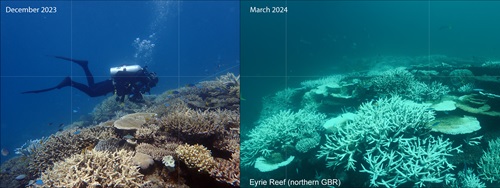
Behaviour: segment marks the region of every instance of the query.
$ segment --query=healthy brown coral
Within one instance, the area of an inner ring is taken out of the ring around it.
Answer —
[[[211,151],[209,150],[205,147],[201,145],[195,144],[196,145],[182,144],[184,145],[179,145],[175,151],[178,158],[182,161],[190,168],[197,169],[199,173],[200,172],[204,172],[208,173],[216,166],[216,162],[212,156],[211,155]]]
[[[141,143],[136,147],[136,151],[142,153],[152,156],[154,160],[161,161],[163,157],[168,155],[172,155],[176,152],[174,152],[175,148],[168,150],[164,148],[160,148],[147,143]],[[175,143],[170,143],[175,145],[172,147],[176,147],[179,145]]]
[[[221,110],[219,109],[210,111],[210,110],[201,111],[199,110],[193,110],[186,107],[182,107],[175,111],[162,118],[162,123],[170,132],[177,133],[182,137],[191,138],[209,137],[209,136],[217,134],[223,134],[231,127],[235,127],[239,126],[239,114],[233,111],[227,110]]]
[[[89,128],[81,129],[79,134],[75,134],[75,130],[67,130],[56,134],[49,137],[45,142],[41,143],[41,147],[36,150],[30,158],[30,172],[34,174],[38,173],[40,170],[44,170],[53,165],[54,163],[59,161],[74,154],[81,153],[84,149],[88,147],[92,147],[97,144],[100,139],[116,138],[116,134],[114,134],[114,128],[110,127],[102,126],[97,126]]]
[[[130,152],[125,150],[121,150],[117,152],[97,151],[93,150],[82,154],[76,154],[62,161],[55,163],[54,167],[42,173],[42,180],[47,187],[75,187],[79,186],[92,187],[141,187],[145,182],[142,174],[139,173],[138,166],[134,165],[133,156],[134,158],[134,152]]]
[[[240,171],[239,162],[240,164],[239,149],[238,151],[232,154],[232,158],[229,160],[218,158],[215,159],[216,163],[216,166],[210,171],[210,175],[220,182],[224,182],[235,186],[239,186],[240,184]]]

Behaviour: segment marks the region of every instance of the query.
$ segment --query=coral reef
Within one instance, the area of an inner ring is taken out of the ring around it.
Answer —
[[[51,187],[196,187],[204,186],[213,187],[239,187],[239,126],[240,122],[239,111],[239,76],[227,74],[215,79],[168,91],[158,96],[145,96],[143,103],[135,103],[125,100],[125,105],[121,105],[110,96],[95,108],[88,120],[73,123],[47,138],[29,142],[18,150],[22,156],[11,160],[24,168],[11,173],[1,173],[0,179],[10,179],[1,185],[5,187],[34,186],[41,174],[44,186]],[[27,175],[23,180],[9,181],[21,174]],[[170,166],[163,165],[165,156],[170,156]]]
[[[418,104],[408,100],[404,100],[400,97],[394,96],[390,98],[383,98],[378,100],[365,103],[361,105],[354,121],[348,123],[343,127],[339,127],[339,131],[327,136],[327,143],[321,147],[317,158],[326,157],[328,167],[336,167],[343,164],[346,170],[355,170],[355,160],[361,151],[357,148],[365,148],[368,150],[383,144],[389,145],[393,142],[397,142],[410,135],[416,135],[417,136],[426,134],[431,130],[426,124],[434,119],[434,112],[427,110],[427,105]]]
[[[179,138],[187,140],[204,138],[216,135],[224,134],[229,129],[233,127],[238,127],[239,121],[239,115],[234,111],[217,109],[215,110],[207,110],[203,111],[199,110],[194,110],[185,106],[186,107],[180,107],[175,111],[169,114],[161,119],[162,125],[166,129],[170,132],[178,134]]]
[[[427,101],[432,101],[437,100],[451,91],[448,86],[446,86],[439,82],[435,81],[430,84],[426,84],[425,82],[418,81],[411,73],[404,68],[398,68],[383,72],[378,75],[374,76],[371,80],[375,91],[380,94],[385,96],[390,95],[398,95],[404,98],[413,100],[418,102]]]
[[[100,139],[104,139],[115,138],[117,137],[114,132],[114,128],[110,127],[102,126],[96,126],[90,128],[84,129],[83,128],[79,134],[74,134],[75,130],[67,130],[48,137],[46,141],[42,143],[42,146],[37,149],[30,158],[30,164],[31,174],[37,174],[40,170],[42,171],[50,167],[55,163],[64,159],[74,154],[78,154],[85,150],[91,149],[97,144]]]
[[[314,80],[304,80],[298,88],[292,88],[293,84],[287,85],[286,89],[270,94],[262,100],[260,116],[251,122],[245,123],[251,128],[243,128],[241,151],[242,171],[253,176],[242,176],[242,186],[249,186],[250,179],[314,179],[320,181],[327,179],[338,179],[346,187],[435,187],[471,187],[498,186],[498,179],[493,180],[497,154],[488,155],[491,149],[486,151],[480,164],[485,166],[485,170],[479,169],[479,178],[472,173],[480,159],[486,144],[482,141],[497,138],[499,134],[497,127],[499,106],[498,68],[488,67],[478,67],[476,60],[435,55],[418,57],[400,57],[384,56],[355,60],[349,63],[373,68],[339,75],[337,74]],[[287,118],[300,111],[326,115],[327,121],[323,123],[322,129],[315,130],[313,134],[299,135],[309,130],[309,126],[301,126],[300,131],[289,133],[295,126],[293,122],[288,122]],[[478,179],[487,180],[486,185]],[[463,170],[456,169],[463,166]],[[310,156],[316,154],[316,158]]]
[[[405,93],[408,88],[409,88],[411,83],[415,82],[414,76],[408,71],[404,68],[401,67],[393,69],[381,73],[371,79],[375,91],[379,93],[390,94],[400,94]]]
[[[66,160],[55,163],[53,167],[42,173],[41,177],[45,185],[51,187],[85,187],[90,186],[95,187],[99,186],[106,187],[140,187],[145,183],[143,175],[139,172],[138,167],[134,165],[133,158],[135,153],[122,150],[117,152],[97,151],[90,150],[82,154],[77,154],[65,159]]]
[[[23,156],[28,156],[32,155],[35,151],[39,149],[43,143],[48,139],[43,137],[41,139],[29,140],[19,148],[17,148],[14,150],[16,154],[25,155]]]

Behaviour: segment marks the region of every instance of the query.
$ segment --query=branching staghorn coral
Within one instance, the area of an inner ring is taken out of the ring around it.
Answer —
[[[317,156],[319,158],[326,157],[327,167],[336,168],[343,165],[346,170],[356,170],[357,164],[361,164],[362,169],[358,172],[370,173],[370,186],[396,187],[410,181],[419,187],[430,183],[443,183],[450,184],[454,179],[454,175],[449,172],[455,167],[448,162],[446,157],[451,155],[451,151],[462,152],[459,147],[452,147],[452,142],[447,139],[443,141],[442,137],[435,138],[428,134],[429,128],[426,124],[434,119],[434,112],[428,110],[428,105],[419,104],[394,96],[390,98],[384,98],[366,103],[361,105],[356,118],[327,137],[327,143],[323,145]]]
[[[42,139],[29,140],[19,148],[17,148],[14,150],[16,154],[22,155],[25,156],[29,156],[33,154],[36,150],[40,148],[43,143],[48,139],[44,137],[40,138]]]
[[[458,176],[457,180],[453,183],[451,187],[456,188],[460,188],[464,187],[471,188],[486,188],[486,187],[485,183],[481,182],[480,178],[476,175],[472,169],[468,168],[469,169],[465,169],[458,172]]]
[[[412,182],[417,186],[421,187],[430,183],[439,183],[446,182],[447,185],[456,180],[451,172],[455,167],[447,161],[446,157],[451,155],[451,151],[462,152],[459,147],[452,147],[452,142],[447,139],[443,141],[442,137],[435,138],[432,136],[422,139],[418,138],[404,138],[396,143],[389,143],[388,146],[384,145],[372,148],[364,154],[364,161],[368,164],[366,168],[362,163],[361,165],[363,169],[359,171],[370,174],[370,186],[377,187],[377,186],[392,187],[397,187],[407,182]]]
[[[215,80],[209,81],[204,81],[192,86],[180,88],[174,91],[168,91],[156,98],[155,103],[162,103],[168,106],[171,106],[174,100],[180,99],[188,106],[193,109],[205,110],[208,109],[218,109],[216,108],[231,110],[236,110],[239,106],[240,99],[239,92],[240,82],[239,77],[231,73],[219,77]],[[162,115],[161,111],[159,114]]]
[[[401,67],[393,69],[381,73],[381,74],[376,76],[371,79],[375,91],[379,93],[386,94],[401,94],[405,93],[410,84],[416,81],[413,75],[404,68]]]
[[[153,140],[155,136],[160,130],[160,126],[159,126],[155,124],[148,124],[150,125],[143,126],[137,129],[137,130],[135,133],[135,138],[142,141],[148,141]]]
[[[143,175],[139,173],[138,166],[134,165],[133,156],[134,158],[134,152],[130,152],[123,150],[117,152],[97,151],[90,150],[82,154],[77,154],[72,156],[54,164],[54,167],[43,172],[41,178],[44,183],[44,186],[53,187],[78,187],[82,186],[87,187],[141,187],[145,182],[143,179]]]
[[[402,95],[406,98],[411,99],[418,102],[427,101],[432,101],[440,99],[443,96],[449,93],[450,91],[449,87],[444,85],[441,83],[437,82],[433,82],[429,85],[423,82],[415,81],[411,83],[410,83],[409,87],[406,93],[402,93]]]
[[[390,95],[398,95],[404,98],[413,100],[419,102],[431,100],[438,100],[443,96],[450,92],[449,87],[435,81],[430,84],[425,83],[417,80],[412,73],[408,72],[405,68],[399,67],[401,68],[392,69],[381,73],[381,74],[374,77],[371,80],[375,91],[380,94],[385,96]]]
[[[228,134],[217,135],[217,137],[214,143],[213,144],[214,147],[220,150],[227,151],[234,153],[238,151],[239,154],[240,144],[240,131],[239,127],[234,127],[236,128],[230,128],[230,130],[226,133]]]
[[[300,110],[295,113],[287,110],[263,120],[260,124],[250,131],[248,140],[244,140],[241,145],[242,154],[241,158],[243,166],[249,166],[254,164],[256,159],[264,154],[269,150],[275,150],[274,146],[283,149],[290,147],[295,148],[295,144],[300,140],[307,138],[313,138],[321,128],[325,115],[323,114],[305,110]]]
[[[220,158],[215,159],[216,163],[215,167],[210,171],[210,175],[216,179],[216,180],[221,182],[225,182],[231,185],[238,186],[240,185],[240,159],[239,154],[240,156],[239,150],[232,154],[232,158],[228,160]]]
[[[87,128],[81,130],[79,134],[75,134],[73,130],[67,130],[54,135],[48,137],[46,141],[41,144],[43,145],[32,154],[30,165],[30,171],[35,174],[40,170],[44,170],[53,165],[54,163],[59,161],[74,154],[80,153],[84,150],[91,149],[97,144],[100,139],[116,138],[113,127],[101,126],[97,126],[93,127]]]
[[[197,110],[193,110],[189,108],[185,107],[181,107],[161,119],[162,126],[170,132],[177,134],[183,139],[187,139],[191,138],[196,139],[207,137],[218,134],[223,134],[228,131],[231,127],[235,127],[239,126],[239,114],[236,112],[228,110],[221,110],[219,109],[210,111],[208,110],[203,111]]]
[[[392,142],[397,142],[411,135],[423,135],[430,131],[426,124],[434,119],[434,112],[427,110],[428,106],[401,99],[398,95],[390,98],[383,98],[376,101],[372,101],[362,104],[359,109],[357,116],[352,122],[348,122],[345,126],[339,127],[337,132],[327,136],[327,143],[321,147],[317,158],[326,157],[327,163],[327,167],[336,167],[343,164],[346,170],[356,170],[355,163],[357,158],[362,151],[358,149],[366,147],[370,148],[381,144],[382,143],[389,144]]]
[[[488,142],[489,147],[488,151],[485,151],[478,164],[480,177],[484,180],[492,182],[495,181],[497,182],[500,181],[500,138],[495,139]]]

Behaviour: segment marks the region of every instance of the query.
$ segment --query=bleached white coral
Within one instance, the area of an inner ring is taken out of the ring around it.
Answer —
[[[484,153],[480,160],[478,165],[480,170],[479,171],[480,177],[483,179],[491,182],[496,181],[496,182],[500,181],[500,138],[491,141],[489,141],[489,147],[488,151],[484,152]]]
[[[175,162],[174,158],[170,155],[166,155],[168,156],[164,156],[162,159],[162,162],[166,167],[169,171],[173,171],[175,167]]]
[[[458,88],[457,91],[461,93],[468,93],[472,92],[474,88],[474,84],[472,83],[468,83]]]
[[[32,155],[35,151],[41,147],[42,143],[43,143],[49,138],[42,137],[41,139],[29,140],[25,143],[19,148],[17,148],[14,150],[16,154],[22,155],[24,156],[28,156]]]
[[[430,131],[426,124],[434,119],[434,112],[427,110],[428,105],[418,104],[408,100],[404,100],[398,96],[394,96],[390,98],[383,98],[377,101],[371,101],[361,105],[356,117],[352,122],[348,122],[345,126],[339,127],[338,131],[327,136],[327,142],[322,146],[317,156],[319,158],[326,157],[327,163],[327,167],[336,167],[340,165],[345,165],[344,168],[348,170],[350,169],[355,170],[356,156],[359,156],[361,152],[358,148],[363,145],[369,148],[384,144],[387,145],[398,142],[406,135],[419,135],[427,133]]]
[[[321,78],[314,80],[308,80],[301,82],[301,86],[305,87],[306,88],[314,88],[323,85],[339,83],[344,77],[345,76],[339,75],[331,75],[333,76],[329,76]]]
[[[442,137],[435,138],[432,136],[423,139],[417,138],[405,138],[396,143],[392,143],[393,147],[379,146],[368,150],[364,157],[364,161],[368,163],[367,167],[361,164],[363,169],[359,172],[365,172],[370,174],[370,185],[375,186],[396,187],[407,182],[413,182],[417,186],[421,187],[427,183],[437,183],[446,182],[446,185],[455,180],[454,175],[450,173],[455,167],[447,161],[446,157],[451,155],[451,151],[462,152],[459,147],[452,148],[452,142],[447,139],[443,141]]]
[[[460,147],[452,147],[452,142],[441,137],[436,138],[428,134],[429,130],[426,124],[434,119],[433,111],[427,110],[428,105],[420,104],[395,96],[362,104],[354,120],[339,128],[327,137],[327,143],[323,145],[317,156],[319,158],[325,157],[327,162],[326,166],[335,168],[342,166],[347,170],[356,170],[356,165],[361,164],[362,170],[358,171],[370,174],[370,186],[396,187],[411,181],[416,186],[422,186],[431,183],[439,183],[444,182],[448,184],[454,180],[454,175],[450,173],[455,167],[447,161],[446,157],[451,155],[452,151],[461,152]]]
[[[411,83],[415,82],[415,79],[413,75],[403,67],[392,69],[381,73],[373,78],[371,80],[373,84],[375,91],[380,93],[387,94],[401,94],[405,92]]]
[[[408,71],[404,68],[398,68],[383,72],[379,75],[371,79],[373,85],[376,92],[382,95],[398,95],[404,98],[413,100],[419,102],[431,100],[436,100],[440,98],[450,92],[449,86],[446,86],[439,82],[433,82],[429,84],[419,81],[415,78],[413,74]]]
[[[465,169],[460,171],[458,174],[457,182],[456,180],[452,185],[452,187],[457,188],[464,188],[462,187],[471,188],[485,188],[486,186],[480,179],[473,171],[473,170],[469,168],[470,169]]]
[[[241,145],[241,155],[242,165],[249,166],[253,164],[257,158],[267,151],[270,150],[276,151],[277,150],[271,146],[276,146],[285,147],[289,146],[293,147],[299,141],[305,138],[314,138],[320,128],[326,115],[306,110],[300,110],[295,113],[289,110],[285,110],[263,120],[260,124],[250,131],[248,140],[244,140]],[[302,152],[306,152],[304,149]]]

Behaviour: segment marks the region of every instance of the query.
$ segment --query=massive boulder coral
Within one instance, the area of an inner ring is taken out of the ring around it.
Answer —
[[[145,182],[142,175],[139,172],[138,166],[134,165],[133,156],[134,158],[134,152],[130,152],[125,150],[121,150],[117,152],[97,151],[92,150],[81,154],[76,154],[62,161],[55,163],[53,168],[51,168],[42,173],[42,177],[41,178],[44,183],[44,186],[53,187],[107,187],[141,187]]]

